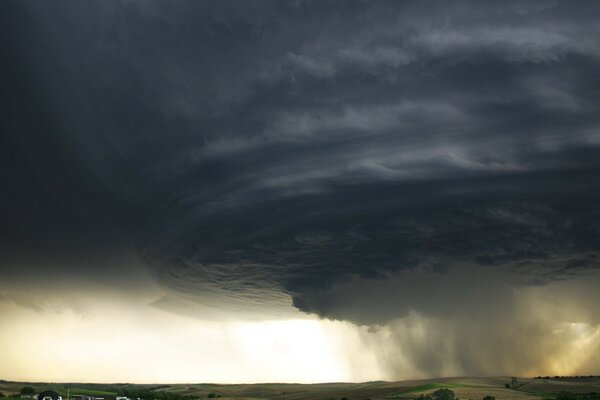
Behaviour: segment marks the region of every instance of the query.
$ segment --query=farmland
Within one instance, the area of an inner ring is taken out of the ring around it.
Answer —
[[[33,386],[38,392],[44,389],[54,389],[66,399],[67,391],[71,394],[83,394],[110,399],[120,394],[141,393],[145,398],[198,399],[212,398],[257,400],[262,399],[298,400],[319,399],[341,399],[346,398],[350,400],[417,399],[428,395],[439,389],[446,388],[452,390],[458,400],[480,400],[485,396],[492,396],[497,400],[528,400],[555,399],[561,391],[577,394],[600,392],[600,377],[519,378],[516,387],[510,387],[511,377],[488,377],[482,378],[464,377],[462,378],[449,378],[390,382],[382,381],[359,383],[289,384],[276,383],[254,384],[176,384],[144,385],[124,384],[32,383],[0,381],[0,392],[7,396],[18,395],[19,390],[25,385]]]

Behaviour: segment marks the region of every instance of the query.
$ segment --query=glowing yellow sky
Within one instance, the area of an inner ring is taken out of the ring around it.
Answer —
[[[81,315],[67,309],[40,313],[9,304],[0,304],[3,327],[0,331],[1,352],[0,375],[3,379],[52,381],[145,382],[307,382],[363,380],[374,379],[382,374],[372,354],[362,347],[355,328],[348,323],[303,319],[254,322],[216,322],[196,320],[171,314],[149,307],[127,307],[106,302],[95,307],[92,312]],[[355,370],[349,357],[359,362],[361,368]]]
[[[518,310],[514,315],[515,328],[509,325],[489,327],[492,336],[478,334],[467,340],[473,348],[460,350],[456,346],[456,335],[471,332],[471,327],[459,330],[450,325],[446,332],[435,319],[414,313],[379,327],[359,327],[348,322],[322,320],[299,312],[290,307],[288,319],[239,319],[205,320],[172,313],[153,306],[152,301],[158,294],[150,290],[127,294],[96,289],[50,292],[29,304],[25,288],[15,293],[5,292],[5,299],[0,304],[0,379],[34,381],[169,383],[205,382],[227,383],[254,382],[312,382],[390,380],[426,378],[428,369],[419,366],[414,357],[416,346],[439,355],[439,375],[454,376],[467,374],[456,361],[461,355],[455,351],[476,351],[482,364],[481,374],[513,373],[521,376],[585,374],[597,372],[600,364],[595,356],[600,349],[600,327],[594,324],[595,317],[588,315],[590,309],[580,307],[581,302],[592,292],[567,283],[559,283],[546,287],[521,288],[517,292]],[[495,348],[516,339],[517,358]]]

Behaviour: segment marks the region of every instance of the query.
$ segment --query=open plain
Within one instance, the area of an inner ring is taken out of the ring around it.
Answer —
[[[480,400],[487,396],[492,396],[497,400],[528,400],[555,399],[562,391],[580,395],[600,392],[600,377],[562,377],[518,378],[516,387],[511,387],[511,377],[463,377],[391,382],[379,381],[360,383],[286,384],[276,383],[246,384],[162,384],[150,385],[116,384],[48,383],[0,382],[0,391],[9,398],[16,397],[23,386],[30,385],[38,391],[49,389],[57,390],[66,400],[67,392],[71,395],[78,394],[95,395],[106,400],[115,399],[117,395],[129,390],[145,390],[151,393],[168,393],[183,399],[221,398],[223,400],[244,399],[251,400],[273,399],[314,400],[346,399],[351,400],[416,399],[430,394],[439,389],[447,388],[453,391],[459,400]]]

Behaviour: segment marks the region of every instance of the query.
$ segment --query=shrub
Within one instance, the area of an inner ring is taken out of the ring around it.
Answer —
[[[439,389],[432,393],[431,398],[434,400],[455,400],[455,395],[453,391],[449,389]]]
[[[25,395],[31,395],[36,393],[35,389],[33,387],[29,386],[26,386],[21,389],[20,394]]]
[[[559,400],[577,400],[577,396],[574,394],[568,392],[562,391],[558,394],[558,395],[556,399]]]

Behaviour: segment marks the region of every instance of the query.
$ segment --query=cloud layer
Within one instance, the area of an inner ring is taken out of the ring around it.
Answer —
[[[520,351],[510,352],[496,370],[486,369],[477,354],[499,360],[501,351],[480,352],[488,345],[469,337],[515,321],[512,330],[501,330],[494,339],[498,350],[521,337],[545,338],[550,325],[564,323],[599,324],[598,319],[567,312],[555,321],[544,317],[533,324],[515,309],[535,310],[528,296],[514,294],[522,290],[545,290],[565,282],[583,282],[596,274],[600,263],[600,79],[599,4],[571,2],[505,2],[501,5],[466,2],[449,5],[442,2],[176,2],[90,2],[53,7],[40,1],[3,3],[6,34],[2,39],[7,75],[13,76],[2,96],[7,115],[3,119],[2,173],[8,190],[2,214],[3,275],[14,285],[74,282],[135,285],[148,271],[165,293],[151,304],[177,314],[219,318],[282,318],[297,309],[325,317],[390,329],[405,342],[400,351],[419,374],[508,372]],[[423,344],[441,341],[434,333],[441,329],[478,345],[464,352],[465,340],[448,344],[454,351],[441,353],[454,363],[445,370],[405,333],[417,318],[428,327]],[[520,368],[533,371],[547,347],[542,345]],[[566,302],[578,293],[575,286],[559,295]]]

